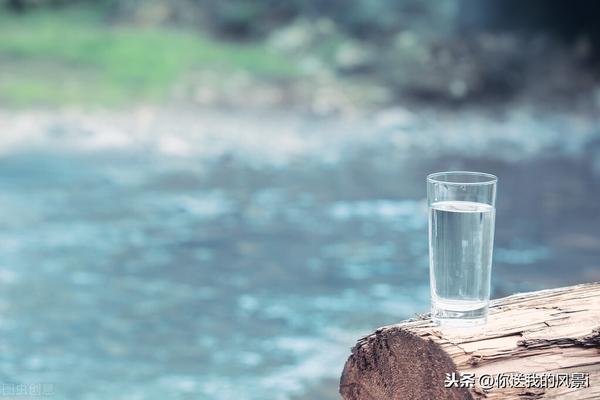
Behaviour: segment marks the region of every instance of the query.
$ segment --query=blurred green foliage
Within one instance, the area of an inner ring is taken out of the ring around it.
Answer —
[[[243,71],[254,76],[283,78],[295,76],[297,72],[292,62],[259,44],[236,44],[212,39],[195,31],[177,30],[164,27],[132,27],[106,24],[97,9],[90,7],[69,7],[58,11],[43,9],[17,15],[3,13],[0,17],[0,102],[11,105],[83,103],[98,104],[118,104],[133,98],[155,99],[165,95],[178,78],[194,71],[209,70],[225,76],[230,72]]]
[[[209,98],[212,87],[231,80],[232,72],[242,72],[259,86],[267,81],[303,79],[302,84],[320,85],[318,78],[339,79],[343,86],[358,78],[383,87],[395,97],[429,101],[460,102],[486,98],[510,98],[532,81],[539,81],[542,87],[562,89],[565,76],[579,76],[580,66],[600,58],[600,34],[596,22],[600,6],[586,0],[532,0],[525,6],[519,0],[326,0],[0,0],[0,103],[26,106],[32,104],[119,104],[134,99],[162,99],[189,76],[200,76]],[[597,79],[586,76],[581,85]],[[189,92],[201,93],[190,84]]]
[[[380,37],[409,28],[432,29],[432,23],[443,21],[447,22],[435,26],[436,32],[447,27],[449,14],[459,5],[460,1],[450,0],[364,0],[360,1],[332,0],[325,1],[319,0],[199,0],[4,0],[8,9],[24,12],[41,8],[58,8],[62,6],[76,4],[94,4],[98,12],[110,19],[146,22],[162,22],[188,25],[221,35],[239,38],[254,38],[262,36],[300,17],[309,19],[324,18],[331,20],[345,32],[352,36],[365,38]]]

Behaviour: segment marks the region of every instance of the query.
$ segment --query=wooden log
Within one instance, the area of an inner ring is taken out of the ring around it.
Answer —
[[[397,324],[383,327],[358,341],[345,365],[340,382],[340,392],[344,400],[376,400],[413,399],[417,400],[474,399],[600,399],[600,282],[515,295],[492,301],[487,324],[478,328],[442,328],[434,325],[427,315]],[[458,386],[451,378],[464,378]],[[474,374],[474,384],[469,386],[470,374]],[[485,377],[485,382],[480,382],[481,377]]]

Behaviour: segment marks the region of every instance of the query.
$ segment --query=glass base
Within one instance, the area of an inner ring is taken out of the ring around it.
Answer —
[[[458,304],[434,304],[431,311],[432,321],[437,325],[451,327],[468,327],[484,325],[487,321],[488,306],[486,302],[482,307],[479,301],[479,308],[465,309],[471,307],[456,307]]]

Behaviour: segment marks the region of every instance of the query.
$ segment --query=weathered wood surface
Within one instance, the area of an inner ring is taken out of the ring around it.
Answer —
[[[380,328],[358,341],[345,365],[340,384],[340,392],[345,400],[373,400],[414,399],[438,400],[451,399],[600,399],[600,282],[515,295],[492,301],[487,325],[479,328],[442,328],[434,326],[428,316]],[[485,388],[477,384],[477,377],[487,374],[495,376],[518,373],[527,374],[570,374],[574,372],[589,374],[589,386],[584,388],[570,388],[566,385],[556,388],[497,388]],[[444,388],[445,373],[454,373],[458,376],[463,373],[475,373],[476,383],[472,388]]]

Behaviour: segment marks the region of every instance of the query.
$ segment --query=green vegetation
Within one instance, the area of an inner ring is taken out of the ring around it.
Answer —
[[[107,24],[93,8],[71,7],[59,10],[39,10],[20,15],[1,13],[0,18],[0,103],[7,105],[24,106],[35,104],[99,104],[116,105],[135,99],[159,99],[167,95],[172,86],[186,75],[200,71],[210,71],[226,78],[229,73],[243,71],[257,78],[292,78],[298,75],[293,63],[284,56],[276,54],[259,44],[236,44],[215,40],[194,31],[176,30],[160,27],[145,28]]]

